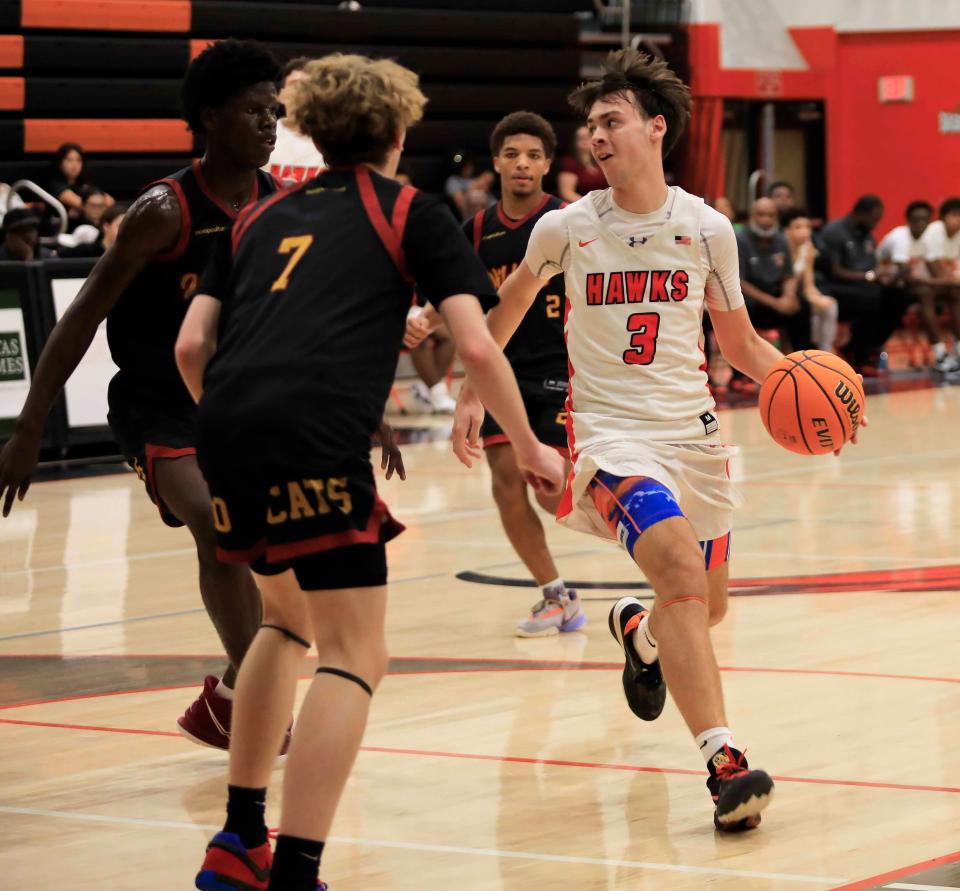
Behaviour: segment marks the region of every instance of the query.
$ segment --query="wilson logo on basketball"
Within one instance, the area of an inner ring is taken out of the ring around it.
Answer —
[[[861,406],[854,392],[843,381],[839,381],[835,389],[835,394],[848,412],[853,432],[858,429],[859,422],[861,411]]]

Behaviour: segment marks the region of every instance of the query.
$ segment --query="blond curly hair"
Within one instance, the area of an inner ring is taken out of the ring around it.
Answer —
[[[427,99],[420,90],[418,75],[388,59],[375,60],[359,55],[334,53],[308,62],[302,69],[308,76],[294,85],[287,113],[299,130],[311,137],[320,149],[326,162],[333,166],[382,162],[399,134],[421,119]]]

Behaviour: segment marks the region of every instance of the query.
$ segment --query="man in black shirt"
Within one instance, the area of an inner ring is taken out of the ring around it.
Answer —
[[[563,460],[533,436],[509,365],[488,333],[480,304],[495,301],[495,288],[444,205],[393,180],[407,127],[420,119],[425,101],[413,73],[390,61],[338,54],[310,62],[295,89],[290,113],[301,131],[310,133],[332,170],[264,201],[238,221],[194,297],[177,342],[177,364],[199,405],[198,458],[210,488],[221,560],[252,565],[264,597],[264,624],[241,668],[230,756],[227,822],[211,843],[196,882],[199,889],[258,889],[316,891],[320,855],[361,739],[372,693],[386,670],[385,617],[387,568],[384,544],[403,530],[377,495],[368,449],[391,387],[414,282],[444,317],[467,369],[514,445],[518,465],[530,481],[556,495],[563,483]],[[314,639],[320,665],[300,713],[288,763],[276,857],[273,865],[264,818],[265,794],[305,651]]]
[[[884,205],[877,196],[868,194],[858,198],[850,214],[824,226],[817,237],[820,254],[817,261],[818,269],[828,282],[825,290],[837,299],[839,306],[839,319],[851,325],[851,338],[848,348],[851,360],[855,367],[867,374],[873,373],[876,354],[900,323],[906,307],[904,291],[893,286],[894,275],[889,275],[878,269],[877,246],[871,233],[883,215]]]
[[[190,297],[209,258],[218,233],[226,230],[245,205],[274,190],[274,180],[257,169],[267,161],[275,139],[279,65],[260,44],[230,40],[212,44],[189,65],[181,96],[189,127],[205,136],[205,155],[184,169],[147,187],[125,215],[115,243],[107,250],[48,339],[32,379],[30,391],[12,436],[0,454],[0,499],[6,517],[15,497],[24,498],[37,463],[42,432],[48,410],[87,350],[104,317],[112,356],[119,369],[109,387],[109,421],[122,453],[138,473],[167,526],[187,526],[197,545],[201,596],[231,662],[221,679],[208,675],[201,694],[177,722],[180,732],[193,742],[222,749],[229,747],[232,693],[236,671],[260,623],[260,597],[247,569],[218,563],[208,494],[195,457],[195,406],[176,369],[172,350]]]
[[[52,252],[39,244],[40,216],[28,208],[14,208],[6,213],[3,219],[2,229],[4,238],[0,250],[0,261],[19,262],[48,258],[53,256]]]
[[[776,205],[771,198],[761,198],[754,202],[748,225],[736,233],[739,256],[741,284],[751,321],[757,330],[775,329],[786,335],[792,350],[803,349],[810,345],[810,320],[808,304],[799,298],[797,291],[797,280],[792,267],[789,247],[784,236],[779,231]]]

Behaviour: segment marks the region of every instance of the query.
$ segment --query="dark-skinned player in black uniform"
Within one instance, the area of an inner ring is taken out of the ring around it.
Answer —
[[[492,131],[490,143],[494,166],[500,178],[502,199],[465,222],[463,229],[497,288],[525,257],[528,239],[535,224],[546,212],[565,206],[562,200],[544,192],[543,183],[555,153],[556,137],[551,125],[539,115],[521,110],[505,116]],[[516,625],[515,634],[521,637],[538,637],[579,630],[587,622],[576,592],[565,587],[547,544],[543,525],[528,497],[527,486],[519,470],[511,443],[492,413],[487,413],[479,432],[492,477],[492,491],[507,538],[542,590],[542,597],[533,607],[529,616]],[[540,442],[556,448],[565,458],[568,454],[565,404],[568,390],[568,368],[564,332],[564,276],[557,275],[544,287],[504,351],[517,378],[529,421]],[[436,314],[428,310],[420,323],[412,320],[407,329],[407,345],[436,320]],[[536,499],[542,508],[554,515],[560,498],[536,491]]]
[[[6,517],[16,494],[22,501],[37,463],[42,431],[49,408],[88,349],[99,323],[106,317],[110,350],[119,370],[109,387],[109,423],[125,457],[139,474],[166,525],[187,526],[197,545],[201,596],[231,663],[221,678],[207,677],[202,694],[177,722],[182,735],[194,741],[226,750],[229,742],[232,691],[237,670],[260,624],[261,597],[247,568],[219,563],[207,488],[195,459],[195,406],[177,371],[173,348],[186,309],[219,234],[227,231],[243,207],[276,190],[274,179],[258,170],[267,160],[275,142],[279,65],[260,44],[227,39],[209,46],[189,65],[182,87],[182,106],[188,127],[205,138],[204,158],[146,188],[127,212],[114,245],[100,259],[67,312],[53,330],[41,356],[14,433],[0,455],[0,495]]]
[[[493,303],[495,289],[445,205],[393,180],[407,127],[420,119],[425,101],[414,74],[390,61],[338,54],[308,63],[306,79],[297,84],[290,111],[302,132],[310,133],[332,170],[261,203],[234,225],[231,250],[219,249],[192,302],[177,343],[177,361],[190,391],[199,399],[198,456],[212,496],[222,559],[251,564],[264,598],[264,624],[240,669],[235,704],[226,825],[210,844],[196,883],[200,889],[271,889],[275,891],[316,891],[323,844],[361,741],[371,697],[388,665],[384,631],[387,568],[384,543],[403,530],[378,497],[370,462],[370,438],[379,423],[391,387],[414,283],[440,311],[481,397],[495,412],[514,445],[518,465],[532,482],[557,494],[563,481],[564,463],[555,451],[539,443],[529,425],[511,368],[488,334],[480,302]],[[294,697],[297,675],[312,640],[320,665],[304,700],[287,760],[276,859],[271,856],[264,816],[266,789]]]

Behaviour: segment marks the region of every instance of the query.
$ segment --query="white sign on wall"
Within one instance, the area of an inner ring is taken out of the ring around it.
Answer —
[[[99,325],[90,347],[65,386],[65,397],[68,424],[69,428],[106,425],[108,412],[107,391],[110,380],[118,370],[111,357],[106,337],[106,320]],[[59,321],[76,296],[85,279],[81,278],[53,278],[51,284],[56,321]]]
[[[26,344],[26,332],[20,301],[20,292],[15,289],[2,289],[0,293],[0,432],[8,432],[20,412],[29,390],[30,372]]]

